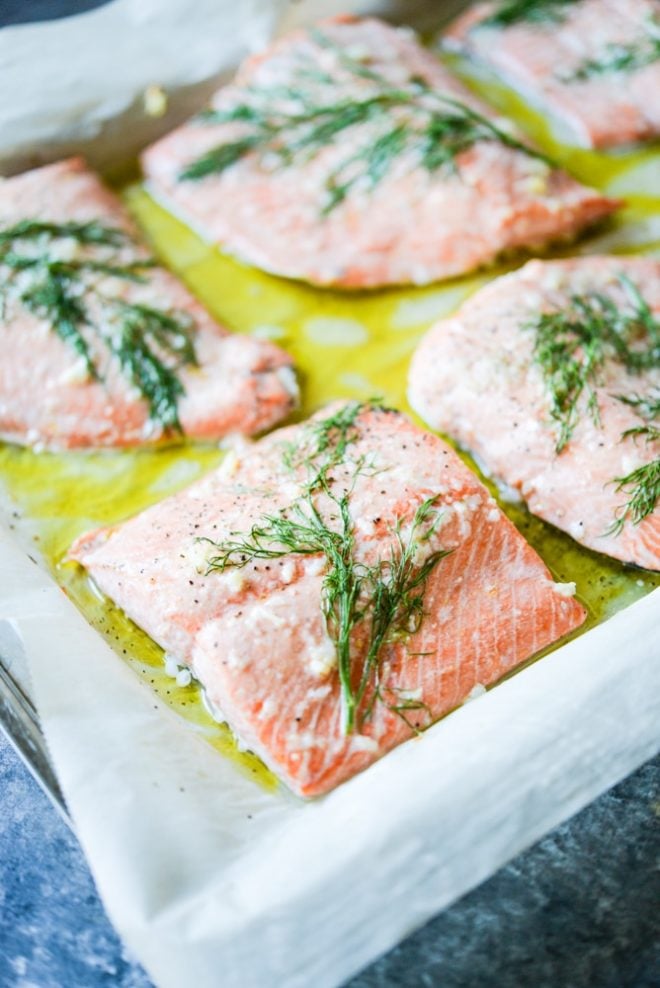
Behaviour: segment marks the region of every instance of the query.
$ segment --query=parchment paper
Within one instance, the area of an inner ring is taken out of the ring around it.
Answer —
[[[0,172],[6,174],[72,154],[84,153],[94,167],[113,168],[129,162],[143,146],[198,109],[228,71],[249,52],[263,46],[273,34],[287,0],[196,0],[192,3],[179,0],[117,0],[80,16],[33,25],[27,24],[4,28],[0,33]],[[161,86],[169,101],[162,117],[145,114],[144,95],[148,86]]]
[[[47,739],[79,836],[112,922],[162,988],[334,987],[426,919],[493,872],[507,860],[635,768],[659,748],[660,682],[657,633],[660,616],[660,590],[466,706],[320,801],[306,804],[283,792],[267,793],[175,719],[114,655],[60,591],[5,533],[0,536],[0,620],[9,621],[24,645]]]
[[[94,167],[114,171],[130,163],[141,149],[199,109],[218,85],[246,55],[263,47],[275,34],[317,18],[350,10],[358,14],[376,13],[421,27],[439,23],[438,4],[422,0],[245,0],[117,0],[74,18],[6,28],[0,32],[0,174],[8,174],[72,154],[83,153]],[[154,85],[162,89],[168,101],[162,114],[145,114],[145,91]],[[460,5],[460,0],[445,0],[447,17]]]
[[[4,531],[0,529],[0,628],[5,621],[27,657],[42,723],[76,829],[112,921],[158,985],[168,988],[270,988],[333,988],[537,838],[619,780],[660,747],[660,667],[657,660],[660,590],[474,701],[317,803],[303,803],[283,791],[267,792],[215,752],[165,708],[100,639],[55,584]],[[214,57],[195,78],[219,74],[250,43],[234,18],[230,31],[216,31]],[[275,25],[279,4],[220,4],[196,4],[209,18],[242,17],[243,5],[257,17],[257,33]],[[23,121],[3,151],[15,164],[28,146],[49,136],[41,103],[32,121]],[[105,13],[167,10],[190,5],[117,0]],[[145,72],[127,80],[121,100],[145,83]],[[107,135],[100,101],[88,125]],[[80,140],[81,131],[72,124],[71,140]]]

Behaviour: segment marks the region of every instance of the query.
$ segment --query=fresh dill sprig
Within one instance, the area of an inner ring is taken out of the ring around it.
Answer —
[[[406,696],[407,690],[395,687],[380,687],[374,693],[373,703],[377,700],[384,702],[390,711],[394,713],[416,734],[420,734],[422,729],[419,720],[420,716],[425,717],[427,727],[432,721],[433,717],[431,709],[423,700]],[[434,651],[426,653],[407,653],[410,654],[419,654],[434,655]],[[392,699],[387,699],[387,695],[391,695]],[[413,713],[416,719],[410,718]]]
[[[365,403],[354,401],[348,403],[326,418],[312,420],[306,424],[302,438],[299,437],[295,443],[285,444],[283,452],[283,463],[291,471],[303,465],[313,465],[318,461],[325,470],[343,463],[348,447],[357,441],[359,434],[356,422],[361,412],[366,408],[375,409],[381,407],[375,399]],[[317,475],[312,472],[311,481],[313,486]]]
[[[582,62],[570,73],[561,76],[562,81],[585,81],[599,75],[633,72],[652,64],[660,59],[660,18],[649,18],[646,23],[647,32],[629,43],[608,43],[597,55]]]
[[[56,223],[30,219],[25,219],[11,226],[0,229],[0,245],[7,245],[16,240],[32,240],[44,237],[50,239],[72,238],[81,244],[121,247],[127,243],[127,235],[123,230],[103,224],[96,220],[82,222],[70,221],[62,223]]]
[[[616,491],[625,493],[628,499],[625,505],[618,513],[614,522],[606,534],[618,535],[623,529],[626,521],[630,520],[633,525],[637,525],[654,512],[660,498],[660,458],[656,458],[634,470],[625,476],[615,478]]]
[[[540,370],[550,401],[550,415],[558,428],[555,452],[560,453],[569,441],[579,420],[582,395],[586,395],[586,410],[596,424],[600,421],[596,389],[602,368],[608,358],[615,359],[634,372],[660,365],[660,326],[636,287],[624,273],[617,279],[627,298],[628,308],[618,307],[611,298],[599,293],[573,296],[567,308],[540,314],[523,327],[534,333],[533,360]]]
[[[445,550],[432,551],[420,564],[418,558],[419,546],[430,539],[437,526],[439,514],[435,506],[436,498],[432,496],[422,502],[415,511],[408,537],[404,540],[400,518],[396,521],[394,529],[394,542],[390,548],[389,555],[367,570],[367,582],[370,599],[368,607],[370,621],[369,644],[357,697],[358,704],[366,693],[370,678],[375,673],[377,687],[373,694],[383,700],[378,673],[378,659],[384,643],[410,636],[420,629],[424,616],[423,601],[427,578],[440,560],[448,554]],[[398,712],[407,709],[421,709],[424,705],[419,703],[403,705],[399,703],[391,708]]]
[[[92,359],[87,342],[81,331],[81,327],[87,323],[87,316],[80,298],[72,292],[69,280],[61,274],[50,270],[46,266],[40,276],[21,292],[20,299],[26,309],[39,317],[48,318],[55,333],[83,359],[88,375],[95,380],[99,377]]]
[[[432,89],[422,77],[412,77],[403,85],[397,87],[316,30],[312,39],[336,54],[339,77],[310,86],[304,60],[291,86],[255,87],[247,91],[248,99],[230,108],[206,111],[198,117],[201,123],[234,123],[244,125],[244,132],[215,146],[184,167],[178,176],[180,181],[197,181],[223,172],[250,154],[267,168],[283,168],[307,162],[349,130],[373,123],[375,132],[359,151],[347,154],[333,170],[326,183],[327,198],[321,212],[326,216],[341,203],[357,183],[370,190],[379,184],[406,151],[431,174],[440,169],[457,170],[457,158],[480,141],[496,142],[551,165],[551,161],[459,100]],[[335,95],[344,72],[357,87],[357,95]]]
[[[101,366],[90,338],[92,332],[116,359],[122,373],[148,405],[150,419],[166,429],[181,430],[178,414],[178,400],[184,392],[177,373],[178,367],[196,363],[192,337],[192,321],[186,313],[164,311],[147,305],[127,302],[111,294],[100,283],[109,276],[123,281],[142,282],[155,262],[150,258],[125,260],[117,252],[131,247],[132,241],[125,231],[96,221],[55,223],[28,219],[0,230],[0,300],[4,309],[11,296],[33,314],[48,321],[56,335],[82,359],[87,375],[94,380],[103,380]],[[69,251],[62,251],[62,243],[74,241],[78,255],[68,259]],[[93,303],[94,317],[90,314],[89,302]]]
[[[650,423],[660,418],[660,392],[659,394],[642,396],[636,395],[631,396],[617,395],[616,399],[634,409],[644,423],[626,430],[622,435],[623,439],[629,436],[642,436],[647,437],[647,441],[653,441],[660,438],[660,430]]]
[[[178,401],[185,392],[176,371],[182,365],[194,365],[196,361],[191,335],[192,321],[185,313],[172,314],[143,304],[133,304],[118,300],[115,304],[118,327],[105,338],[109,348],[116,357],[123,372],[148,404],[151,419],[167,430],[182,431],[178,413]],[[161,355],[173,358],[166,362]]]
[[[474,29],[485,27],[495,27],[504,28],[523,22],[547,24],[557,23],[564,19],[570,6],[574,6],[580,0],[501,0],[492,12],[476,24]]]
[[[622,438],[626,438],[630,436],[635,437],[644,437],[648,443],[649,442],[660,440],[660,428],[651,424],[647,424],[630,428],[622,434]]]
[[[323,211],[325,215],[345,199],[352,187],[359,182],[373,189],[386,175],[394,162],[404,150],[414,150],[422,166],[431,174],[439,170],[457,173],[459,156],[481,141],[495,142],[551,164],[550,160],[540,153],[533,150],[465,104],[450,97],[432,93],[428,88],[422,88],[415,82],[421,93],[432,97],[438,108],[414,107],[418,118],[396,124],[355,155],[347,157],[332,173],[327,183],[328,199]]]
[[[624,506],[618,511],[615,520],[605,534],[619,535],[628,519],[635,526],[654,511],[660,499],[660,457],[638,467],[623,477],[614,478],[615,490],[626,494],[628,499]],[[654,423],[660,418],[660,392],[650,395],[616,396],[618,400],[634,409],[642,421],[640,425],[632,427],[623,432],[622,439],[629,437],[636,439],[643,438],[648,443],[660,441],[660,427]]]
[[[234,533],[220,543],[204,538],[215,550],[207,561],[207,572],[222,571],[229,567],[243,568],[254,560],[279,558],[288,555],[313,555],[323,557],[326,563],[321,605],[328,633],[335,644],[346,734],[360,727],[359,713],[363,700],[371,694],[367,715],[377,697],[405,719],[405,711],[414,709],[403,701],[389,703],[380,682],[379,666],[383,645],[418,631],[424,617],[423,602],[426,580],[437,563],[448,553],[444,550],[429,550],[420,562],[420,547],[429,541],[440,520],[433,495],[418,506],[406,534],[401,518],[395,523],[388,552],[371,565],[356,558],[355,527],[351,512],[351,498],[357,479],[372,467],[362,456],[348,462],[346,454],[359,435],[356,423],[361,411],[373,406],[353,401],[328,418],[310,423],[301,443],[284,449],[284,463],[291,470],[303,467],[306,475],[299,495],[288,508],[264,516],[246,533]],[[357,627],[366,628],[366,643],[357,657],[354,653],[354,633]],[[351,480],[338,482],[333,469],[349,465],[352,470]]]
[[[368,58],[357,58],[353,56],[342,46],[332,41],[332,39],[318,28],[312,28],[309,33],[310,38],[320,47],[333,52],[340,66],[351,75],[360,77],[367,80],[379,83],[384,82],[381,74],[371,69],[367,63]],[[327,82],[334,84],[335,80],[326,75]]]

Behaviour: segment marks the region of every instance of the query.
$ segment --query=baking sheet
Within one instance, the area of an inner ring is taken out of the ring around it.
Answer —
[[[159,986],[217,986],[219,970],[226,988],[336,986],[430,916],[489,875],[497,867],[628,773],[657,750],[660,707],[657,642],[660,596],[658,591],[458,711],[322,800],[308,804],[258,786],[199,739],[145,690],[48,578],[3,534],[0,543],[0,585],[6,589],[0,602],[0,618],[11,616],[30,661],[40,712],[77,831],[112,921]]]
[[[0,626],[0,724],[25,763],[65,820],[70,823],[63,796],[56,775],[49,758],[32,693],[28,670],[20,636],[9,621],[1,621]]]
[[[194,716],[185,724],[177,701],[167,704],[141,685],[133,672],[145,663],[140,644],[131,670],[92,630],[58,588],[26,555],[28,545],[52,562],[72,532],[67,519],[33,512],[13,521],[7,507],[6,522],[18,526],[19,548],[5,531],[0,544],[0,652],[12,655],[12,673],[29,699],[25,660],[29,660],[39,710],[77,830],[114,923],[160,985],[216,984],[219,969],[225,985],[335,985],[644,760],[658,747],[657,633],[660,599],[657,591],[459,711],[320,802],[308,805],[267,784],[255,785],[249,760],[220,757],[205,741],[212,728]],[[127,200],[167,258],[211,308],[233,328],[281,339],[307,371],[305,393],[311,405],[339,395],[365,397],[377,391],[401,406],[407,357],[426,326],[476,288],[480,277],[412,292],[396,291],[361,297],[318,292],[251,272],[205,247],[133,186]],[[622,250],[658,241],[656,209],[639,193],[624,218],[601,235],[601,242]],[[653,158],[645,154],[608,161],[601,184],[643,193],[639,170],[653,189]],[[143,497],[154,500],[192,477],[163,460]],[[114,458],[69,457],[74,479],[98,470],[98,485],[107,485]],[[33,494],[47,486],[34,459],[30,491],[10,468],[11,492],[18,502],[34,507]],[[641,573],[613,595],[612,610],[648,590],[653,578]],[[90,614],[83,586],[57,575]],[[82,528],[105,517],[81,518],[74,513],[73,524]],[[575,170],[595,165],[594,156],[572,161]],[[598,237],[578,249],[596,250]]]

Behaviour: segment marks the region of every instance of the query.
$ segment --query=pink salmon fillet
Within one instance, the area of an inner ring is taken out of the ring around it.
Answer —
[[[54,449],[85,447],[131,446],[161,439],[167,431],[150,417],[149,407],[98,335],[104,319],[93,298],[90,304],[91,324],[81,326],[101,372],[100,379],[92,379],[73,348],[56,334],[48,311],[29,311],[18,296],[24,283],[17,279],[13,293],[0,254],[0,293],[4,298],[4,309],[0,313],[0,436],[7,441]],[[214,440],[233,432],[256,433],[281,421],[296,403],[297,387],[289,355],[269,343],[229,333],[210,316],[177,279],[160,266],[144,268],[139,282],[102,273],[88,276],[112,303],[149,306],[169,315],[173,313],[190,325],[198,365],[182,366],[178,372],[184,392],[177,405],[182,432],[195,439]],[[126,265],[149,256],[120,201],[79,158],[72,158],[0,182],[0,233],[28,220],[52,223],[100,223],[126,233],[128,242],[119,248],[95,247],[94,258]],[[68,239],[57,241],[58,258],[63,264],[78,259],[86,248]],[[39,246],[38,240],[20,241],[18,250],[29,251]]]
[[[576,0],[571,4],[557,6],[557,18],[532,22],[521,21],[504,27],[480,25],[482,21],[499,8],[497,3],[477,3],[455,21],[443,38],[448,47],[460,50],[490,66],[507,81],[541,108],[550,112],[567,131],[571,142],[589,148],[604,148],[652,139],[660,135],[660,6],[656,0]],[[627,70],[602,70],[618,58],[629,61]],[[634,69],[630,62],[630,52],[648,53]],[[600,71],[588,70],[588,63],[601,65]]]
[[[574,584],[556,584],[540,558],[515,529],[480,482],[444,442],[414,426],[399,412],[359,405],[353,442],[330,476],[330,491],[350,490],[349,509],[354,558],[361,567],[390,557],[398,533],[405,540],[421,503],[432,497],[434,523],[412,546],[422,561],[430,552],[449,551],[430,572],[423,589],[423,617],[414,630],[385,639],[378,666],[382,696],[354,732],[345,733],[336,646],[322,614],[321,603],[328,565],[323,554],[289,554],[273,559],[251,559],[243,568],[207,571],[214,548],[198,536],[222,542],[291,504],[307,475],[303,467],[284,464],[285,451],[305,449],[310,425],[293,426],[269,435],[236,456],[230,454],[220,468],[186,490],[122,524],[84,534],[73,546],[69,557],[85,566],[96,585],[181,664],[188,665],[242,742],[258,754],[296,794],[312,797],[328,791],[462,702],[583,623],[585,611],[573,596]],[[351,635],[352,679],[360,679],[367,645],[366,621],[355,623]],[[314,502],[324,518],[333,516],[332,503],[322,494]],[[329,413],[325,410],[311,419],[312,427]]]
[[[361,288],[398,284],[426,284],[487,265],[504,252],[571,238],[617,208],[620,204],[584,186],[559,169],[497,140],[482,139],[458,149],[453,163],[433,167],[423,163],[427,143],[419,107],[448,109],[447,99],[457,101],[505,128],[511,127],[472,95],[407,29],[396,29],[378,20],[342,17],[323,22],[314,29],[295,31],[243,65],[233,83],[217,91],[210,108],[217,114],[263,112],[285,121],[283,143],[291,120],[315,107],[340,106],[348,115],[386,93],[428,92],[415,98],[417,110],[402,104],[333,132],[334,123],[319,116],[295,132],[301,140],[320,122],[326,128],[314,150],[297,154],[284,164],[276,151],[262,154],[250,149],[224,170],[193,180],[181,174],[214,148],[247,139],[256,132],[254,120],[193,119],[147,149],[142,159],[150,191],[206,238],[249,263],[273,273],[322,285]],[[401,133],[412,129],[412,138],[400,145]],[[344,187],[334,206],[330,190]],[[429,160],[443,142],[431,146]]]
[[[409,377],[409,398],[414,409],[430,426],[447,434],[474,453],[486,471],[520,495],[533,513],[568,533],[581,544],[612,557],[650,569],[660,569],[660,504],[637,525],[628,517],[619,533],[610,530],[625,508],[627,496],[614,481],[659,458],[660,443],[622,433],[646,424],[634,408],[616,396],[660,398],[660,365],[634,372],[609,355],[594,384],[596,415],[589,412],[587,391],[582,392],[577,405],[579,417],[570,441],[557,453],[558,428],[551,415],[551,400],[539,365],[533,354],[535,336],[528,326],[540,314],[564,310],[573,297],[589,297],[596,293],[611,300],[622,311],[629,311],[630,303],[620,276],[627,277],[639,292],[656,321],[660,319],[660,262],[649,258],[589,257],[550,262],[530,261],[522,269],[493,281],[465,303],[456,315],[433,326],[414,354]]]

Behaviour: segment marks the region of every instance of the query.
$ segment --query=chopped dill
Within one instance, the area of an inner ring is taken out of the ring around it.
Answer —
[[[644,424],[630,428],[623,433],[623,437],[632,436],[642,436],[647,437],[647,441],[653,441],[660,438],[660,430],[651,424],[655,420],[660,418],[660,394],[641,396],[637,395],[631,396],[616,395],[619,401],[634,409],[641,419],[645,420]]]
[[[635,526],[654,511],[660,499],[660,456],[639,467],[622,477],[613,478],[616,485],[616,491],[625,493],[628,499],[625,505],[617,512],[617,517],[606,534],[619,535],[628,519]],[[617,396],[618,400],[633,408],[642,420],[641,424],[625,431],[621,437],[644,438],[646,443],[660,441],[660,426],[653,423],[660,419],[660,392],[646,396]]]
[[[117,360],[121,373],[147,404],[150,418],[167,430],[181,431],[177,403],[184,390],[176,371],[181,365],[196,363],[191,334],[192,321],[186,313],[164,311],[147,305],[127,302],[109,292],[103,282],[109,277],[122,281],[145,282],[148,270],[156,263],[150,258],[123,259],[133,243],[123,230],[96,221],[57,223],[28,219],[0,229],[0,319],[4,315],[9,299],[17,301],[37,317],[48,320],[53,331],[82,361],[89,379],[103,380],[101,364],[90,338],[92,333]]]
[[[483,27],[492,27],[505,28],[522,22],[548,24],[557,23],[564,19],[570,6],[574,6],[580,0],[500,0],[493,11],[475,25],[475,29]]]
[[[359,435],[356,423],[359,414],[366,408],[374,409],[379,407],[375,400],[365,403],[354,401],[348,403],[326,418],[311,421],[306,424],[302,439],[293,444],[285,444],[283,458],[285,466],[291,471],[303,465],[311,465],[324,454],[327,454],[327,463],[321,464],[327,468],[341,464],[344,460],[348,447],[356,441]]]
[[[636,39],[628,43],[609,43],[595,56],[580,63],[576,69],[560,77],[564,81],[585,81],[600,75],[633,72],[660,60],[660,19],[651,16],[646,22],[646,32]]]
[[[380,683],[380,659],[384,645],[411,635],[419,629],[424,618],[423,602],[426,579],[447,551],[429,548],[425,554],[419,552],[436,531],[440,515],[433,495],[419,504],[406,532],[400,517],[393,526],[389,548],[371,565],[357,559],[354,521],[351,515],[351,499],[357,479],[374,469],[364,455],[351,460],[346,455],[359,436],[357,420],[364,409],[378,407],[372,403],[351,402],[329,417],[309,423],[299,444],[284,448],[284,465],[289,469],[304,469],[305,475],[300,494],[288,507],[264,516],[246,533],[236,532],[220,543],[203,537],[215,550],[207,562],[207,572],[243,567],[258,559],[275,559],[289,554],[322,556],[326,562],[321,605],[328,633],[335,644],[346,734],[354,731],[369,716],[377,699],[406,720],[410,711],[426,709],[421,702],[397,698],[390,702],[385,695],[392,690]],[[360,647],[356,649],[355,633],[359,629]],[[335,475],[336,467],[343,469],[341,480]],[[361,717],[360,710],[364,700],[367,706]],[[347,468],[351,472],[348,482],[344,476]]]
[[[599,423],[599,410],[596,390],[602,369],[607,359],[615,359],[634,372],[660,365],[660,326],[636,287],[625,274],[620,274],[618,280],[626,296],[627,305],[625,309],[616,305],[612,299],[600,293],[573,296],[566,308],[540,314],[524,326],[534,334],[533,360],[540,370],[550,401],[550,415],[557,427],[556,453],[560,453],[569,441],[579,420],[582,397],[586,395],[586,410],[595,423]]]
[[[309,33],[313,41],[320,47],[332,51],[341,66],[351,74],[378,83],[383,83],[382,75],[368,67],[369,56],[357,58],[349,54],[341,45],[334,42],[323,32],[317,28],[312,28]],[[335,84],[333,78],[326,75],[326,80],[331,84]]]
[[[647,517],[654,512],[660,498],[660,458],[656,458],[634,470],[625,476],[615,478],[616,485],[616,491],[625,493],[628,499],[623,509],[619,511],[615,520],[607,533],[617,535],[622,531],[627,520],[631,521],[633,525],[637,525]],[[660,434],[655,437],[660,438]]]
[[[235,123],[243,128],[235,136],[215,146],[185,166],[179,174],[179,181],[196,181],[219,174],[252,153],[264,168],[283,168],[307,162],[348,131],[366,124],[374,124],[367,142],[341,159],[327,179],[322,214],[327,215],[341,203],[356,185],[371,191],[382,181],[405,152],[411,152],[411,165],[417,160],[430,174],[442,169],[457,171],[457,158],[479,141],[496,142],[550,164],[548,159],[455,98],[433,90],[422,77],[412,77],[404,84],[395,86],[363,62],[351,56],[317,29],[311,36],[318,45],[336,54],[336,78],[317,73],[310,88],[310,71],[304,57],[290,86],[254,87],[246,90],[246,100],[226,109],[209,109],[199,116],[200,123]],[[342,94],[340,85],[346,75],[357,93]]]
[[[71,238],[82,244],[91,244],[120,247],[126,244],[127,238],[125,232],[117,228],[110,227],[95,220],[83,222],[72,221],[61,223],[56,223],[27,219],[0,230],[0,245],[9,245],[16,240],[32,240],[44,237],[55,239],[66,238]]]

